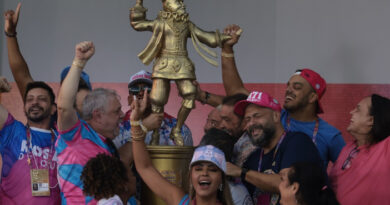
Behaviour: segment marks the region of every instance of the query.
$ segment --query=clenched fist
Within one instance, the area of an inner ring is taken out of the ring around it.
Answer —
[[[93,55],[95,51],[95,49],[94,44],[90,41],[83,41],[85,42],[80,42],[80,43],[76,45],[75,52],[75,57],[74,61],[78,62],[79,63],[83,63],[85,64]]]
[[[11,86],[10,85],[5,77],[0,76],[0,93],[10,92],[9,91],[11,90]]]

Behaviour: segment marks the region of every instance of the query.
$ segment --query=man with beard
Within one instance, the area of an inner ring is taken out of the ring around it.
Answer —
[[[237,141],[234,146],[232,160],[236,165],[241,166],[249,155],[253,152],[256,148],[251,141],[249,137],[245,131],[245,124],[242,119],[242,116],[238,115],[234,112],[234,105],[238,102],[247,98],[247,95],[241,94],[235,94],[237,95],[228,96],[224,97],[222,101],[220,113],[221,121],[220,128],[228,133],[232,136],[236,138]]]
[[[323,161],[326,167],[329,161],[335,162],[345,143],[341,135],[340,131],[320,118],[318,114],[324,113],[320,101],[326,90],[326,82],[319,74],[310,69],[297,70],[287,83],[287,88],[285,93],[284,108],[281,113],[281,121],[285,129],[291,131],[303,132],[310,137],[316,145]],[[249,92],[244,86],[237,69],[234,57],[233,46],[237,43],[240,36],[235,33],[241,28],[236,25],[231,25],[225,29],[224,33],[233,36],[229,41],[225,42],[222,48],[222,76],[225,90],[227,95],[233,95],[239,93],[249,94]]]
[[[296,162],[311,162],[321,164],[322,162],[317,149],[311,139],[303,133],[297,132],[293,132],[285,130],[280,120],[281,110],[280,104],[275,99],[265,92],[254,91],[250,93],[247,99],[239,102],[235,105],[234,110],[238,115],[244,116],[244,123],[246,123],[248,133],[252,142],[260,148],[250,155],[242,168],[233,164],[229,163],[227,167],[227,175],[235,177],[241,177],[242,182],[244,182],[256,205],[257,204],[277,204],[279,200],[279,192],[278,187],[281,180],[278,174],[281,170],[290,167],[290,165]]]
[[[3,159],[3,165],[1,178],[0,195],[0,204],[60,204],[60,192],[57,179],[57,161],[54,148],[55,142],[57,137],[55,132],[50,127],[51,117],[56,110],[54,93],[50,87],[43,82],[36,81],[28,83],[25,90],[24,98],[24,111],[27,118],[27,124],[25,125],[21,122],[14,119],[12,115],[0,104],[0,153]],[[7,92],[10,88],[5,78],[0,78],[0,92]]]
[[[205,133],[207,133],[210,129],[215,128],[220,129],[220,125],[221,121],[220,112],[221,106],[217,106],[217,107],[212,109],[209,113],[207,117],[206,122],[203,128]]]
[[[24,101],[24,96],[26,88],[28,83],[33,82],[34,80],[30,72],[29,67],[22,54],[19,47],[16,31],[20,12],[21,6],[19,2],[15,11],[9,10],[4,13],[5,19],[4,27],[5,33],[7,37],[7,43],[8,59],[10,68],[21,95]],[[92,89],[88,73],[82,72],[75,101],[75,106],[79,114],[81,114],[81,110],[82,102],[84,98]],[[71,66],[68,66],[62,70],[61,75],[61,83],[67,74]],[[55,121],[57,116],[54,116]]]

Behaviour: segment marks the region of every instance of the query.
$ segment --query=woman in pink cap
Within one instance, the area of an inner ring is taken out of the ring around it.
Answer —
[[[196,148],[190,164],[190,193],[186,194],[181,188],[169,182],[156,170],[152,163],[144,143],[145,133],[138,122],[141,118],[146,106],[147,99],[144,94],[144,99],[140,101],[135,98],[131,106],[133,110],[130,117],[132,137],[132,145],[135,165],[138,173],[152,191],[169,205],[199,205],[206,204],[229,205],[233,205],[230,192],[225,175],[226,169],[226,162],[224,154],[221,150],[211,145],[203,146]]]

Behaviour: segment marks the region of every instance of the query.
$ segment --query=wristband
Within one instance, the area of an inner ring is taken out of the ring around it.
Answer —
[[[249,170],[246,168],[242,168],[240,178],[241,178],[241,182],[245,182],[245,178],[247,173]]]
[[[7,37],[16,37],[17,33],[16,31],[13,33],[9,33],[5,31],[4,32]]]
[[[87,62],[78,61],[76,60],[72,62],[72,66],[74,66],[80,69],[83,69],[85,67],[86,63]]]
[[[223,57],[230,58],[234,58],[234,53],[228,53],[222,52],[221,55]]]

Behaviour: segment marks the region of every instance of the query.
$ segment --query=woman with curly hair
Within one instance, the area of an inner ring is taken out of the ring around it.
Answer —
[[[128,191],[127,184],[129,181],[124,164],[118,158],[104,154],[99,154],[95,157],[90,159],[84,167],[82,172],[81,179],[84,185],[83,190],[84,195],[93,197],[98,200],[98,205],[121,205],[126,203],[128,197],[127,193]]]
[[[144,142],[145,134],[139,123],[147,104],[147,95],[145,94],[143,100],[134,99],[132,106],[132,112],[130,117],[131,123],[132,141],[132,145],[135,165],[138,172],[145,183],[153,192],[169,205],[186,205],[190,204],[195,205],[211,204],[224,205],[233,205],[231,195],[225,174],[226,170],[226,162],[224,153],[216,147],[211,145],[201,146],[195,149],[191,162],[189,166],[190,171],[189,178],[191,190],[189,195],[184,192],[181,188],[169,182],[156,170],[151,161]],[[157,113],[155,117],[161,117]]]

